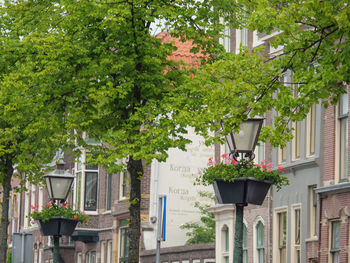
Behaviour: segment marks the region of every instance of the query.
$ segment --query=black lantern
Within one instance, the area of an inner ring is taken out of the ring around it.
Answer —
[[[55,170],[49,174],[44,176],[48,190],[49,198],[54,201],[57,200],[64,202],[67,198],[73,182],[74,178],[74,176],[67,172],[63,170]]]
[[[238,133],[236,133],[232,130],[227,136],[226,134],[226,140],[232,157],[236,159],[240,153],[243,154],[251,160],[255,159],[254,158],[254,152],[258,139],[264,119],[262,118],[256,118],[252,119],[248,119],[242,122]]]

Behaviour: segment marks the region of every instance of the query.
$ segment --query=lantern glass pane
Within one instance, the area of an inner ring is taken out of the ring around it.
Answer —
[[[239,152],[243,152],[254,151],[256,140],[257,134],[259,130],[261,121],[259,120],[247,120],[241,124],[239,133],[235,133],[234,136],[236,146],[236,150]]]
[[[67,196],[71,186],[73,179],[74,178],[67,178],[61,177],[63,178],[55,177],[51,177],[50,180],[51,180],[52,190],[52,198],[58,200],[65,200]]]
[[[231,153],[235,148],[231,133],[226,136],[226,141],[230,151]]]
[[[49,177],[45,177],[47,189],[49,197],[52,198],[51,185],[50,178]]]

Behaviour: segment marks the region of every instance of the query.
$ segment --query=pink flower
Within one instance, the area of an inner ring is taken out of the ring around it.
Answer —
[[[77,220],[78,218],[77,214],[76,216],[75,214],[73,217],[74,220]]]
[[[267,162],[267,166],[271,167],[272,165],[273,167],[273,163],[269,162],[268,164]]]
[[[204,172],[200,169],[198,171],[199,176],[200,175]]]
[[[239,163],[237,161],[233,159],[231,162],[231,164],[236,165]]]

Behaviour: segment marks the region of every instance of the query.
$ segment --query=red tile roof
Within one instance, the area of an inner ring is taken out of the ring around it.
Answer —
[[[160,39],[164,43],[168,43],[173,42],[174,44],[177,48],[177,50],[173,51],[172,55],[168,57],[168,59],[176,61],[182,61],[190,65],[191,66],[199,66],[200,64],[200,59],[205,56],[199,52],[195,54],[191,52],[190,51],[190,50],[193,46],[192,41],[187,41],[183,42],[178,38],[173,37],[167,32],[164,31],[160,33],[155,36]]]

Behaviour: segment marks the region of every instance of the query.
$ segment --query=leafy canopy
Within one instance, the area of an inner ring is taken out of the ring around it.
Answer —
[[[269,139],[274,146],[283,145],[291,139],[290,121],[296,121],[304,119],[314,103],[321,103],[326,107],[331,103],[336,103],[342,93],[346,91],[343,87],[350,84],[350,9],[347,1],[322,1],[314,0],[300,1],[238,0],[236,4],[242,8],[237,9],[237,14],[240,18],[240,28],[247,28],[258,33],[260,40],[259,46],[252,51],[243,46],[238,54],[227,54],[215,63],[205,66],[188,85],[192,87],[191,91],[185,99],[191,100],[195,97],[203,102],[195,104],[183,116],[194,123],[198,123],[198,131],[207,137],[209,141],[213,141],[212,137],[207,135],[207,131],[202,127],[209,126],[213,132],[219,130],[221,118],[225,116],[224,122],[225,126],[224,134],[228,133],[232,127],[238,128],[241,121],[249,117],[262,116],[270,110],[274,110],[274,125],[264,127],[260,138],[264,140]],[[291,79],[285,75],[292,75]]]

